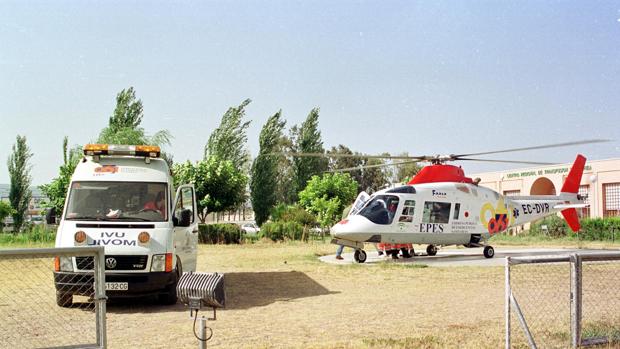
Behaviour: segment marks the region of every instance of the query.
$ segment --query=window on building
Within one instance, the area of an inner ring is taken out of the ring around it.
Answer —
[[[425,202],[424,206],[423,219],[423,223],[448,223],[450,216],[451,203],[439,202]]]
[[[405,202],[403,208],[402,213],[399,219],[399,222],[412,222],[413,220],[414,213],[415,209],[415,201],[413,200],[405,200]]]
[[[603,213],[604,217],[620,216],[620,183],[607,183],[603,185]]]
[[[520,194],[520,190],[507,190],[503,192],[504,197],[505,196],[519,196]]]
[[[580,185],[579,189],[578,194],[584,198],[584,202],[585,204],[589,204],[590,203],[589,198],[589,185]],[[590,206],[588,206],[578,210],[580,217],[586,218],[590,217]]]

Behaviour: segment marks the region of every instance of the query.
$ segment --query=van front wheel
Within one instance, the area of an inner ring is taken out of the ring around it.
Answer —
[[[174,283],[166,287],[165,291],[166,292],[159,295],[159,299],[161,304],[166,305],[172,305],[176,304],[178,299],[176,286],[177,286],[178,281],[175,281]]]
[[[168,285],[163,293],[159,295],[159,300],[161,304],[166,305],[172,305],[176,304],[178,299],[177,290],[177,286],[179,278],[182,274],[181,266],[177,258],[177,264],[176,269],[177,277],[173,284]]]
[[[57,292],[56,295],[56,302],[58,306],[68,308],[72,306],[72,299],[73,295],[69,293],[61,293]]]

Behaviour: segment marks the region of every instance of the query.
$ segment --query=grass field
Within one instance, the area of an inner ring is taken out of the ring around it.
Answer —
[[[218,320],[210,323],[215,333],[208,347],[219,348],[496,348],[504,346],[504,269],[500,267],[473,267],[425,268],[421,265],[385,262],[375,265],[338,265],[322,263],[317,257],[334,253],[336,247],[327,243],[259,243],[246,245],[200,245],[198,261],[198,271],[221,272],[226,274],[227,308],[218,312]],[[197,342],[193,335],[189,312],[181,305],[161,306],[149,299],[125,301],[113,301],[108,304],[108,339],[110,348],[134,348],[195,347]],[[534,289],[538,281],[558,278],[556,270],[539,269],[530,281]],[[548,303],[558,296],[556,291],[547,290],[538,297],[539,302]],[[565,330],[548,325],[550,337],[566,338]],[[514,347],[524,347],[524,342],[518,337]]]

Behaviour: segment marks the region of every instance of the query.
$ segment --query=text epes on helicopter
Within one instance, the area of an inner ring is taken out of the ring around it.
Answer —
[[[330,228],[333,244],[348,246],[355,249],[354,258],[359,263],[365,262],[367,258],[363,243],[416,244],[427,244],[426,253],[431,256],[436,255],[438,247],[450,245],[463,245],[470,248],[482,247],[485,258],[492,258],[495,254],[492,246],[488,245],[489,238],[510,228],[540,219],[561,212],[572,231],[579,231],[580,225],[576,208],[587,207],[578,192],[586,159],[583,155],[577,155],[559,195],[505,196],[489,188],[478,186],[477,182],[466,176],[460,167],[444,164],[448,161],[463,160],[550,165],[541,162],[480,159],[469,158],[472,156],[603,142],[608,140],[588,140],[582,141],[470,154],[434,156],[400,157],[384,157],[394,159],[407,160],[392,165],[424,161],[432,164],[423,168],[406,185],[382,190],[369,195],[364,192],[359,194],[348,216]],[[339,154],[340,157],[383,157],[374,156]],[[320,154],[308,154],[298,153],[293,156],[317,156]],[[360,167],[335,170],[338,171],[356,170]],[[372,165],[367,167],[379,167],[387,165]]]

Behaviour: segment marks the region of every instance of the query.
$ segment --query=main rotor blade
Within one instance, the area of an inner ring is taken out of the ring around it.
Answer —
[[[404,164],[413,163],[424,161],[425,160],[412,160],[408,161],[405,161],[392,163],[380,164],[372,165],[368,165],[339,169],[329,170],[324,172],[343,172],[359,170],[363,169],[376,168],[392,166],[396,166]]]
[[[405,160],[416,160],[420,161],[424,160],[427,156],[406,156],[378,155],[356,154],[343,154],[321,153],[304,153],[284,152],[278,153],[282,155],[302,157],[323,158],[353,158],[376,159],[382,159]]]
[[[484,162],[505,163],[526,164],[537,165],[553,165],[556,163],[544,162],[522,161],[499,160],[487,159],[483,159],[463,158],[459,158],[456,160],[461,161],[461,160],[468,161],[477,161]]]
[[[608,142],[612,140],[604,139],[593,139],[591,140],[586,140],[570,142],[559,143],[544,145],[528,147],[507,149],[503,150],[484,152],[463,154],[455,155],[451,155],[458,160],[462,157],[469,156],[474,156],[494,154],[511,152],[515,152],[529,150],[544,149],[549,148],[570,146],[577,145]]]

